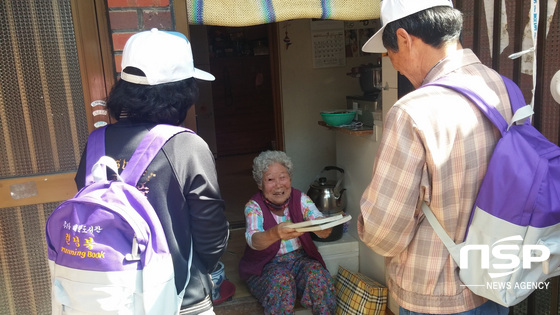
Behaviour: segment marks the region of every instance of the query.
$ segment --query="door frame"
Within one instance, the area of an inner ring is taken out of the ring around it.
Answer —
[[[111,118],[107,115],[93,116],[93,108],[91,104],[94,100],[104,100],[115,82],[112,49],[106,4],[104,0],[94,0],[90,1],[78,0],[71,0],[71,9],[81,77],[85,111],[87,116],[87,122],[89,133],[95,129],[94,122],[102,120],[110,122]],[[46,174],[12,178],[0,180],[0,199],[3,200],[0,208],[16,207],[62,201],[70,198],[76,194],[77,190],[74,180],[75,172],[64,172],[53,174]],[[23,187],[29,190],[29,194],[21,198],[17,198],[17,194],[12,193]]]
[[[271,73],[273,100],[273,112],[275,124],[275,136],[276,150],[284,150],[283,124],[281,92],[279,66],[278,26],[278,23],[272,23],[268,30]],[[177,30],[190,38],[187,7],[187,0],[175,0],[173,3],[173,8],[176,32]],[[195,105],[189,110],[185,124],[186,127],[196,131],[196,120]]]
[[[86,111],[89,133],[95,129],[94,123],[102,120],[110,123],[112,121],[109,115],[101,115],[93,116],[94,107],[90,104],[97,100],[105,100],[115,82],[115,71],[111,35],[108,18],[108,10],[104,0],[94,0],[90,1],[76,0],[71,0],[72,14],[82,83],[84,98],[84,104]]]

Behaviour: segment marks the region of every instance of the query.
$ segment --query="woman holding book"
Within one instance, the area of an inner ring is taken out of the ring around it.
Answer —
[[[313,314],[334,314],[336,304],[333,279],[326,269],[322,258],[308,232],[299,232],[288,226],[291,224],[320,218],[322,215],[310,198],[302,192],[291,187],[291,178],[293,167],[292,160],[282,151],[265,151],[254,159],[252,173],[259,190],[249,201],[245,207],[247,247],[239,265],[240,277],[246,281],[250,291],[264,307],[266,314],[293,314],[296,298],[300,298],[300,304],[311,310]],[[312,232],[322,238],[328,237],[333,229],[332,228]]]

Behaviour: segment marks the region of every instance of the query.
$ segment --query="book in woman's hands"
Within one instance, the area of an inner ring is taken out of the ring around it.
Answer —
[[[288,228],[293,228],[300,232],[304,232],[317,231],[327,229],[344,223],[352,219],[351,215],[344,215],[340,214],[335,216],[327,217],[313,220],[305,221],[293,224],[288,225],[284,226]]]

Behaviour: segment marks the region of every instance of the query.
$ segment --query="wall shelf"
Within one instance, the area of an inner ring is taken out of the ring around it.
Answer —
[[[328,125],[323,121],[318,121],[318,124],[331,130],[335,130],[343,132],[352,135],[360,136],[367,135],[372,135],[373,133],[373,127],[366,127],[352,128],[354,129],[343,127],[337,127]]]

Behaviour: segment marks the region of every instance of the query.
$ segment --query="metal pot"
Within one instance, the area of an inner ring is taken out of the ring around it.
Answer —
[[[360,66],[359,71],[359,77],[360,87],[364,94],[365,95],[373,95],[377,96],[380,92],[382,83],[381,78],[381,66],[376,66],[370,63],[371,64]]]
[[[346,202],[346,198],[344,193],[346,189],[342,189],[341,186],[344,173],[344,170],[335,166],[326,166],[317,176],[315,181],[311,184],[307,194],[315,204],[320,211],[325,215],[328,216],[337,214],[345,210]],[[329,180],[323,176],[323,172],[335,170],[342,174],[338,180]]]

